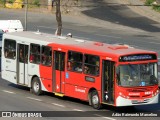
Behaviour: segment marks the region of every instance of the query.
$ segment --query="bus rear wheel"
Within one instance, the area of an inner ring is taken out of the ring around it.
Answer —
[[[32,92],[36,95],[40,95],[42,92],[41,88],[41,84],[38,77],[34,77],[32,83]]]
[[[91,104],[94,109],[100,109],[101,107],[99,96],[97,91],[95,90],[94,89],[91,93]]]

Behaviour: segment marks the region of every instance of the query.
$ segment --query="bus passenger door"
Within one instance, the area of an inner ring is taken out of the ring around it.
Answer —
[[[114,104],[114,71],[115,73],[114,67],[115,63],[111,61],[105,60],[103,60],[102,65],[103,66],[102,69],[103,73],[102,74],[102,100],[104,103],[113,104]]]
[[[62,93],[64,93],[64,84],[65,76],[64,78],[65,74],[65,52],[58,51],[54,51],[54,66],[53,70],[54,68],[53,73],[53,92]]]
[[[17,60],[18,63],[17,66],[18,64],[17,69],[17,81],[18,79],[17,83],[19,84],[28,85],[28,81],[27,77],[28,73],[28,45],[20,44],[18,44],[18,56],[17,54],[18,59]]]

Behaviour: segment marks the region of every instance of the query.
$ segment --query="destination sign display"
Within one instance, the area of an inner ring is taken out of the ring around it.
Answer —
[[[124,62],[137,61],[151,60],[156,60],[157,58],[156,54],[135,54],[137,55],[132,55],[122,56],[119,58],[119,62]]]

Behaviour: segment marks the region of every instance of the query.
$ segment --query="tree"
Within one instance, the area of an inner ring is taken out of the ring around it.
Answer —
[[[62,31],[62,24],[61,15],[60,4],[60,0],[55,0],[56,6],[56,18],[58,26],[56,31],[56,35],[60,36]]]

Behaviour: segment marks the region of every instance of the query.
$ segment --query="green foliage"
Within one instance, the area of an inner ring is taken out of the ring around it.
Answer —
[[[40,4],[40,0],[33,0],[32,4],[38,6],[39,8]]]
[[[8,4],[9,3],[14,3],[15,0],[8,0]],[[7,1],[7,0],[6,0],[6,1]]]
[[[157,0],[146,0],[145,5],[152,5],[153,2]]]
[[[146,0],[145,5],[151,5],[153,8],[155,10],[159,12],[160,12],[160,5],[153,5],[152,3],[156,1],[157,0]]]
[[[153,9],[159,12],[160,12],[160,5],[156,5],[158,6],[153,6]]]
[[[12,3],[16,0],[0,0],[0,3],[4,3],[9,2],[7,3]]]

